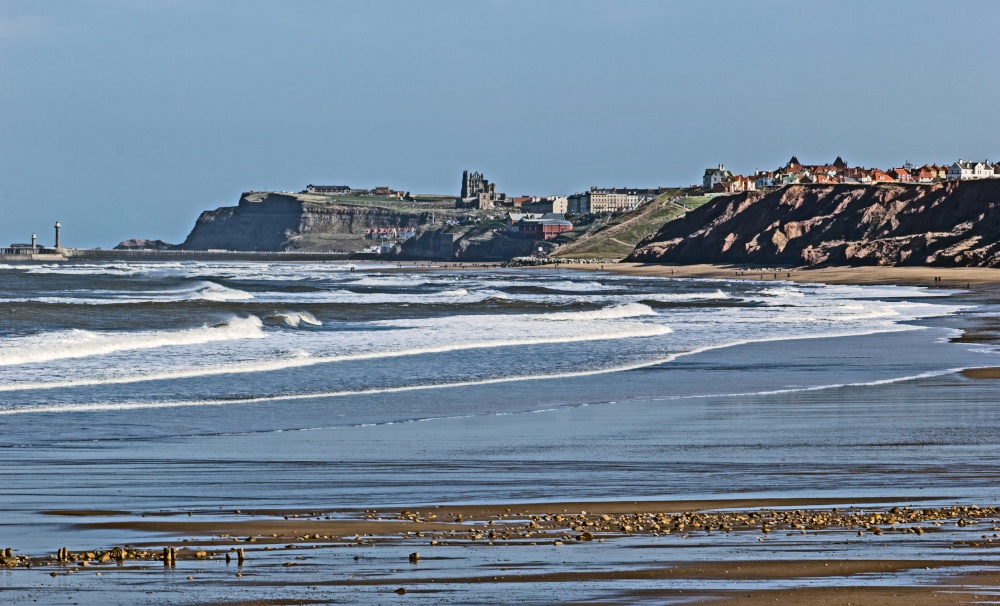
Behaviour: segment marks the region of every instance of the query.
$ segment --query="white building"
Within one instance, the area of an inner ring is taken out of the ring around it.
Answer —
[[[710,191],[719,183],[720,183],[727,178],[733,176],[731,172],[725,169],[723,164],[719,164],[718,168],[710,168],[706,169],[703,179],[703,189]]]
[[[603,213],[614,212],[625,207],[626,203],[626,192],[622,189],[603,189],[592,187],[590,191],[586,193],[588,200],[587,205],[591,213]]]
[[[665,188],[604,188],[592,187],[587,192],[574,194],[566,198],[566,204],[567,212],[571,214],[585,214],[592,213],[597,214],[630,211],[654,199],[659,195],[669,190]]]
[[[979,162],[960,160],[951,165],[948,170],[947,175],[947,180],[967,180],[989,178],[993,178],[995,175],[994,166],[987,161]]]

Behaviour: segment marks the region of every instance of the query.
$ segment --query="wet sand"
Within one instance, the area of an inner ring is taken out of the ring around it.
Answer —
[[[400,510],[338,510],[330,512],[293,510],[233,511],[220,518],[219,512],[203,511],[169,514],[140,514],[110,521],[80,521],[74,525],[81,529],[109,529],[187,535],[221,535],[284,539],[304,535],[315,540],[328,535],[336,539],[352,535],[381,536],[418,531],[429,535],[484,524],[492,529],[512,532],[526,525],[540,532],[606,531],[634,534],[691,530],[746,530],[771,524],[777,529],[809,525],[814,529],[831,526],[864,527],[967,517],[972,518],[1000,517],[1000,510],[991,507],[893,508],[888,510],[868,509],[864,505],[901,504],[918,501],[914,496],[889,498],[797,499],[727,499],[723,500],[584,502],[482,505],[443,505]],[[80,518],[108,515],[100,512],[65,510],[45,514]],[[920,497],[919,502],[933,501],[934,497]],[[197,519],[205,516],[218,518],[208,521]],[[822,511],[818,507],[840,505]],[[121,517],[121,512],[114,512],[112,516]]]
[[[961,375],[966,378],[973,379],[1000,379],[1000,367],[990,367],[988,368],[982,368],[968,369],[961,371]]]
[[[160,563],[172,568],[163,555],[173,547],[181,564],[193,562],[203,568],[228,566],[239,557],[238,578],[258,567],[297,567],[311,549],[360,548],[388,554],[411,551],[408,565],[383,556],[376,557],[387,570],[358,576],[341,574],[335,578],[300,580],[291,573],[283,579],[243,580],[243,586],[295,588],[366,588],[378,592],[428,593],[453,591],[455,586],[487,585],[496,588],[537,584],[580,587],[595,583],[669,584],[688,581],[688,588],[624,590],[602,598],[602,603],[795,604],[914,604],[963,604],[976,602],[980,594],[1000,588],[1000,572],[994,555],[1000,544],[1000,507],[957,505],[927,506],[935,499],[921,498],[919,507],[911,497],[877,499],[740,499],[685,501],[618,501],[416,507],[411,509],[312,511],[184,511],[141,514],[116,511],[62,511],[45,513],[65,518],[76,531],[112,529],[135,532],[136,540],[118,551],[69,552],[58,558],[42,554],[3,560],[7,567],[50,571],[53,577],[85,571],[114,571]],[[725,542],[738,537],[763,541],[772,533],[777,537],[811,536],[813,554],[863,535],[880,540],[946,542],[960,550],[953,559],[788,559],[755,556],[751,549],[727,561],[644,561],[640,553],[628,559],[628,564],[575,569],[570,565],[541,567],[524,549],[511,551],[504,546],[573,549],[586,544],[602,550],[614,546],[628,550],[663,549],[664,539],[690,539]],[[503,567],[496,564],[481,572],[466,566],[443,575],[440,568],[423,569],[419,564],[440,562],[435,549],[455,546],[504,554]],[[895,575],[919,575],[920,583],[891,585]],[[732,589],[691,589],[690,582],[720,583]],[[201,602],[216,604],[286,604],[282,599],[273,601]],[[793,588],[761,588],[761,582],[780,582]],[[866,586],[875,577],[890,579],[887,586]],[[357,551],[333,549],[344,558]],[[295,603],[335,603],[305,599]]]
[[[908,587],[846,587],[816,588],[804,587],[792,589],[738,592],[733,595],[720,594],[703,598],[694,595],[689,603],[701,606],[840,606],[848,605],[867,606],[952,606],[989,603],[996,595],[984,586],[996,587],[999,579],[993,573],[984,573],[979,577],[963,577],[961,582],[949,582],[941,585]],[[658,600],[683,594],[679,591],[668,596],[668,592],[649,591],[630,594],[621,604]]]
[[[600,271],[624,275],[685,278],[773,280],[809,283],[856,285],[897,285],[959,288],[989,285],[1000,285],[1000,268],[952,267],[837,266],[833,267],[772,267],[702,264],[678,265],[630,263],[576,263],[569,261],[556,264],[520,267],[525,270],[573,270],[589,272]],[[501,268],[499,264],[491,262],[475,262],[453,263],[427,261],[423,262],[408,262],[379,268],[386,271],[469,270],[487,270]]]
[[[857,285],[902,285],[962,287],[974,285],[1000,284],[1000,269],[992,268],[883,267],[768,268],[702,264],[690,265],[672,265],[621,263],[600,265],[561,263],[558,268],[591,271],[600,268],[608,272],[626,275],[689,278],[768,280],[782,280],[794,282]],[[557,266],[542,266],[550,269]]]
[[[600,581],[658,581],[691,580],[738,582],[781,580],[800,584],[790,589],[642,589],[601,596],[603,604],[684,603],[729,605],[800,604],[819,606],[850,604],[916,605],[981,603],[1000,590],[996,548],[1000,547],[1000,512],[989,503],[955,508],[948,496],[928,497],[859,498],[847,496],[841,499],[738,499],[691,501],[628,501],[416,506],[407,510],[300,510],[140,512],[109,510],[64,510],[43,512],[67,520],[67,544],[78,545],[96,529],[135,533],[129,551],[121,561],[123,567],[161,565],[162,547],[179,548],[178,559],[216,565],[239,549],[245,550],[248,571],[276,551],[287,552],[289,570],[298,565],[292,557],[306,549],[361,547],[385,550],[400,547],[421,555],[410,563],[435,559],[435,547],[459,546],[477,550],[500,550],[504,545],[573,548],[578,545],[621,542],[625,549],[640,549],[667,536],[724,542],[729,536],[808,535],[820,541],[806,548],[812,556],[823,553],[824,547],[874,535],[890,540],[949,542],[958,551],[956,559],[760,560],[751,550],[731,561],[679,562],[669,566],[621,567],[599,570],[518,571],[516,560],[505,570],[441,578],[416,566],[401,576],[344,578],[298,581],[290,574],[281,586],[382,587],[390,600],[398,586],[410,594],[433,594],[441,584],[522,584],[538,583],[580,585]],[[955,287],[1000,283],[1000,269],[844,268],[767,270],[704,265],[682,267],[620,264],[603,266],[604,272],[671,277],[780,280],[837,284],[904,284]],[[34,559],[35,566],[61,576],[76,571],[119,568],[113,558],[101,560],[115,545],[95,545],[90,552],[77,550],[63,561],[53,562],[50,554],[21,554],[21,561],[3,560],[10,568],[24,568],[25,556]],[[920,585],[855,586],[859,579],[919,570]],[[274,605],[341,602],[343,597],[328,600],[288,599],[198,603]],[[961,375],[971,379],[1000,379],[1000,367],[966,370]],[[812,579],[831,578],[832,586],[810,587]],[[565,264],[559,267],[594,271],[598,266]],[[926,505],[936,499],[943,501],[940,508]]]

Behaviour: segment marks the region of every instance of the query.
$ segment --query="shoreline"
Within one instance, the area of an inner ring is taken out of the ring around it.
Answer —
[[[506,270],[512,269],[533,270],[566,270],[600,272],[622,275],[660,277],[746,280],[855,285],[894,285],[960,288],[989,285],[1000,285],[1000,268],[968,267],[886,266],[770,267],[712,264],[687,264],[681,265],[625,262],[589,263],[575,262],[571,259],[548,264],[504,267],[502,261],[453,261],[382,259],[348,259],[345,253],[261,253],[259,258],[239,257],[245,253],[233,253],[228,256],[198,258],[199,261],[282,263],[333,263],[356,266],[360,271],[369,268],[379,271],[416,271],[439,270],[447,271]],[[65,261],[82,260],[90,262],[171,261],[177,259],[123,258],[87,258],[70,256]],[[28,260],[20,258],[4,260],[13,263],[23,262],[28,266],[35,264]],[[282,254],[294,258],[281,258]]]
[[[756,268],[725,265],[700,264],[694,265],[670,265],[627,263],[620,263],[599,265],[566,263],[558,265],[539,266],[539,268],[554,268],[578,270],[594,270],[623,275],[661,277],[752,280],[853,285],[890,285],[951,287],[955,288],[1000,284],[1000,268],[877,267],[865,266],[854,267],[848,266],[813,268]]]
[[[487,595],[499,601],[544,602],[629,604],[633,603],[747,605],[772,604],[824,606],[847,603],[924,606],[974,603],[1000,587],[996,550],[1000,545],[1000,509],[983,497],[971,500],[945,488],[925,497],[914,492],[892,497],[767,498],[648,501],[613,498],[622,492],[608,491],[609,500],[414,506],[411,510],[363,509],[365,502],[323,511],[293,507],[228,510],[121,511],[108,502],[106,509],[63,509],[38,512],[62,526],[71,557],[56,561],[51,554],[27,554],[38,561],[28,570],[23,559],[6,569],[9,581],[54,599],[58,591],[96,581],[106,588],[155,575],[159,593],[204,589],[195,604],[329,604],[352,600],[389,603],[404,588],[407,599],[465,599]],[[971,288],[984,301],[992,295],[989,286],[1000,281],[1000,269],[828,268],[816,270],[792,269],[776,278],[780,281],[859,285],[898,284]],[[762,273],[725,266],[676,266],[568,264],[519,269],[560,269],[658,277],[759,280]],[[968,379],[1000,379],[1000,368],[981,368],[960,373]],[[373,267],[358,264],[358,272],[427,271],[427,266]],[[494,271],[491,267],[450,265],[439,270]],[[163,548],[176,548],[176,566],[165,565]],[[259,599],[239,601],[236,591],[259,592]],[[128,547],[120,561],[109,554],[122,543]],[[236,550],[245,550],[246,562],[237,563]],[[121,543],[97,545],[112,536]]]
[[[604,598],[622,603],[749,604],[844,604],[844,600],[892,605],[971,604],[1000,584],[1000,564],[991,556],[1000,541],[984,534],[1000,530],[1000,508],[983,505],[926,505],[934,497],[841,498],[782,498],[679,501],[615,501],[436,506],[405,509],[219,511],[183,511],[149,514],[177,519],[149,521],[145,514],[114,511],[64,510],[47,514],[72,518],[70,535],[111,528],[138,533],[129,546],[36,557],[28,567],[24,554],[4,559],[9,574],[63,576],[104,575],[109,579],[133,571],[160,570],[219,587],[270,588],[287,593],[312,589],[365,591],[377,594],[451,594],[461,587],[481,586],[495,592],[528,591],[543,585],[583,597],[605,583]],[[687,543],[744,545],[732,559],[632,561],[580,568],[568,562],[537,565],[532,554],[591,552],[599,553],[648,548],[682,549]],[[934,553],[923,559],[858,557],[814,557],[841,544],[866,540],[956,545],[961,551],[945,559]],[[498,554],[484,558],[501,562],[482,570],[467,567],[446,571],[436,565],[452,559],[455,548],[472,558],[468,550]],[[341,562],[332,577],[303,579],[295,570],[317,558]],[[782,542],[808,546],[813,557],[791,559],[767,550]],[[325,600],[304,596],[289,603],[337,604],[342,596],[329,595]],[[204,604],[280,604],[269,600],[200,601]],[[109,516],[124,519],[112,522],[87,520]],[[207,514],[216,519],[208,522],[196,519]],[[349,573],[352,559],[360,573]],[[570,598],[566,603],[591,603]]]

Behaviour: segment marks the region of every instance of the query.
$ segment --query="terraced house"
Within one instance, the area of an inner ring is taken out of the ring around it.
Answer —
[[[968,180],[989,178],[993,178],[997,176],[997,172],[994,166],[987,161],[980,162],[963,160],[959,160],[951,165],[947,173],[948,180]]]

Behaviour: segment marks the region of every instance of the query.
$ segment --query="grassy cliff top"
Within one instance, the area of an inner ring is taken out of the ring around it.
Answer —
[[[368,196],[344,196],[326,195],[295,192],[248,192],[243,195],[242,199],[251,203],[262,203],[269,199],[277,197],[292,199],[310,207],[337,206],[384,209],[407,214],[415,214],[433,211],[440,214],[442,220],[472,214],[485,214],[480,211],[455,208],[455,197],[420,195],[412,199],[402,200],[395,198]]]
[[[588,258],[624,258],[630,254],[640,240],[655,233],[666,223],[708,202],[711,198],[707,196],[685,196],[687,190],[673,189],[631,211],[596,221],[589,230],[575,241],[562,247],[553,254],[554,257],[571,259]]]

